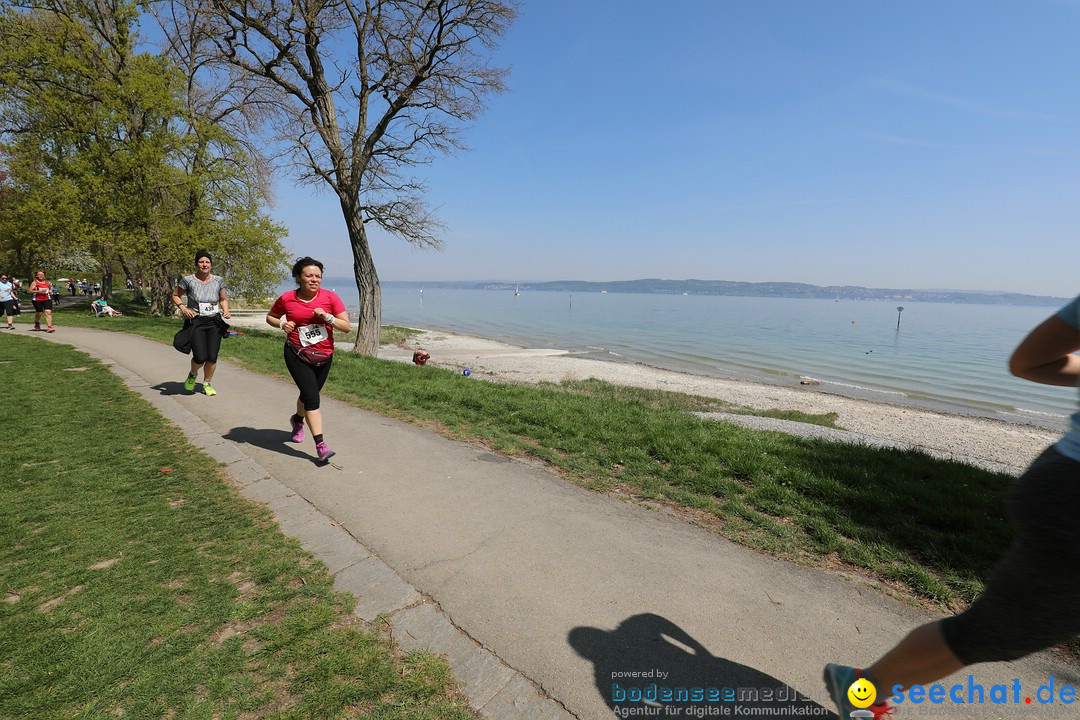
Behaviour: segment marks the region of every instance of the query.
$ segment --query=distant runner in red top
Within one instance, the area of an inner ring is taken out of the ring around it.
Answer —
[[[41,314],[45,313],[47,332],[54,332],[52,317],[53,302],[51,295],[51,283],[45,280],[45,272],[40,270],[35,274],[35,278],[30,284],[29,291],[32,295],[32,301],[35,311],[35,321],[33,330],[38,331],[42,329],[40,325]]]
[[[319,462],[324,463],[336,453],[324,443],[320,403],[320,392],[326,380],[333,361],[334,345],[334,330],[349,334],[351,327],[344,304],[336,293],[321,288],[323,263],[305,256],[295,263],[292,274],[298,285],[296,290],[286,292],[275,301],[266,318],[268,325],[282,329],[286,334],[284,357],[286,366],[300,392],[296,405],[296,412],[290,419],[293,442],[303,442],[305,435],[304,422],[311,428]]]

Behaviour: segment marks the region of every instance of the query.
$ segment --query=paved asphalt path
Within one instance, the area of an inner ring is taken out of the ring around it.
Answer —
[[[861,580],[790,564],[747,549],[661,511],[575,487],[545,469],[330,400],[323,400],[327,442],[338,451],[331,465],[317,466],[311,439],[299,446],[286,442],[296,391],[292,383],[219,364],[214,398],[182,391],[189,359],[167,346],[127,334],[58,326],[56,334],[35,336],[72,345],[104,360],[211,454],[227,463],[245,493],[268,502],[289,534],[296,534],[339,575],[340,586],[358,593],[358,615],[388,614],[397,640],[407,647],[427,646],[446,653],[472,704],[487,718],[611,718],[625,706],[646,713],[641,703],[614,703],[611,695],[630,686],[751,688],[774,692],[774,701],[677,704],[662,717],[700,717],[696,709],[737,716],[740,708],[779,710],[768,717],[832,717],[819,675],[825,662],[867,663],[929,615],[884,595]],[[1080,686],[1080,674],[1049,653],[1018,662],[974,667],[974,682],[987,688],[1019,678],[1027,696],[1051,680]],[[902,716],[955,717],[962,708],[979,718],[1047,716],[1022,703],[961,708],[948,704],[904,707]],[[782,702],[791,687],[816,702]],[[313,527],[343,540],[345,544],[311,537]],[[966,671],[952,681],[968,682]]]

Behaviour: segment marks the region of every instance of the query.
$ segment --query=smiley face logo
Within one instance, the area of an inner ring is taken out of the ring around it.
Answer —
[[[876,697],[876,689],[874,685],[864,678],[860,678],[853,683],[849,688],[847,693],[850,703],[857,708],[866,708],[873,704]]]

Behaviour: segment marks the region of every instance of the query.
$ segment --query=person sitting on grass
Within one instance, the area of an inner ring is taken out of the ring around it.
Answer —
[[[122,312],[110,307],[103,295],[93,302],[98,306],[99,313],[110,316],[122,316]]]

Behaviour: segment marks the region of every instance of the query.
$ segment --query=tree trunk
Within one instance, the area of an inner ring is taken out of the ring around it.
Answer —
[[[122,255],[118,260],[126,280],[130,280],[133,285],[133,300],[137,302],[143,303],[147,302],[141,282],[137,282],[137,279],[141,279],[141,273],[133,273]]]
[[[381,324],[381,290],[374,262],[371,254],[359,204],[354,200],[344,199],[341,203],[348,230],[354,261],[354,274],[359,296],[359,314],[356,325],[356,339],[354,343],[354,351],[369,356],[377,356],[378,352]]]
[[[175,313],[176,309],[168,299],[173,291],[172,278],[169,274],[167,265],[161,265],[147,280],[151,316],[168,316]]]
[[[112,288],[113,280],[111,264],[103,258],[102,265],[102,278],[100,296],[112,299]]]

